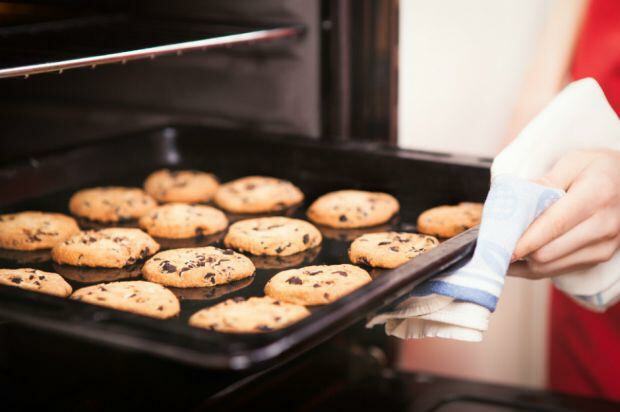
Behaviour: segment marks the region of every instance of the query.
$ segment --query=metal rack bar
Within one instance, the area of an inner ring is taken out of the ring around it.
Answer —
[[[57,72],[61,73],[65,70],[82,67],[94,67],[98,65],[114,63],[124,63],[128,61],[148,58],[152,59],[158,56],[175,54],[179,55],[187,51],[201,50],[287,38],[291,38],[301,35],[304,27],[293,25],[265,28],[235,26],[231,33],[212,35],[199,33],[194,30],[190,33],[190,37],[200,37],[197,39],[184,41],[177,38],[172,41],[146,47],[117,51],[111,51],[100,53],[81,52],[84,56],[61,56],[50,57],[48,54],[64,50],[46,50],[48,56],[29,58],[36,61],[29,63],[12,65],[2,58],[4,54],[20,55],[19,46],[6,47],[2,42],[10,42],[15,33],[23,36],[23,31],[10,30],[4,31],[0,37],[0,78],[17,77],[49,72]],[[44,36],[47,30],[36,31],[28,30],[28,36]],[[22,49],[24,55],[33,52],[27,46]],[[106,28],[96,28],[99,29],[105,32]],[[194,29],[197,22],[192,22]],[[209,27],[207,22],[204,27]],[[133,24],[130,20],[128,24]]]

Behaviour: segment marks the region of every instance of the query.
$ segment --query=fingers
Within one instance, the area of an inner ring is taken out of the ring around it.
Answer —
[[[587,152],[577,151],[566,155],[559,160],[546,175],[533,181],[544,186],[556,188],[564,190],[568,189],[571,185],[582,172],[592,161],[597,155],[593,152]]]
[[[580,267],[589,266],[607,261],[612,257],[617,250],[620,243],[620,235],[614,238],[606,240],[587,246],[561,258],[545,263],[540,263],[533,261],[528,261],[528,266],[531,273],[530,278],[550,276],[570,271]]]
[[[584,248],[585,246],[605,240],[613,239],[620,231],[620,219],[613,210],[604,210],[581,222],[564,234],[529,255],[529,259],[539,264],[548,263]]]
[[[559,237],[593,215],[596,210],[592,203],[596,196],[596,185],[592,185],[587,179],[579,179],[571,184],[571,188],[567,194],[550,207],[538,218],[530,225],[517,244],[514,253],[514,259],[520,259],[539,249],[550,242]]]

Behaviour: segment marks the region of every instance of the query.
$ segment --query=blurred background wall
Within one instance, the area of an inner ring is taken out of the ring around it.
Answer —
[[[555,0],[400,0],[399,131],[399,144],[404,147],[436,151],[464,153],[492,158],[499,149],[508,132],[510,118],[528,67],[536,51],[536,46]],[[406,369],[424,370],[454,376],[536,387],[544,387],[546,374],[546,346],[549,285],[545,281],[533,282],[509,278],[483,343],[466,343],[435,339],[403,342],[400,365]]]

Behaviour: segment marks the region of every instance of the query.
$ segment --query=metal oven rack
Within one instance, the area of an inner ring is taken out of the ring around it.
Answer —
[[[173,20],[114,13],[63,19],[48,22],[0,27],[0,78],[24,76],[47,72],[62,72],[68,69],[83,67],[94,67],[98,65],[114,63],[124,63],[131,60],[152,59],[158,56],[175,54],[179,55],[185,52],[296,37],[303,34],[304,28],[299,25],[244,25],[216,23],[193,20]]]

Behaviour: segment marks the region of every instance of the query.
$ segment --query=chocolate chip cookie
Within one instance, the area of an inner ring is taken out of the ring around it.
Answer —
[[[287,256],[295,254],[317,246],[322,242],[322,236],[318,229],[306,221],[284,217],[267,217],[243,220],[235,223],[230,227],[224,241],[225,245],[234,249],[250,253],[254,255]]]
[[[62,297],[66,297],[70,295],[72,291],[71,287],[59,274],[47,272],[29,268],[21,268],[19,269],[0,269],[0,284],[10,286],[16,287],[27,290]]]
[[[314,201],[306,213],[313,222],[335,228],[355,228],[375,226],[385,223],[398,212],[400,206],[397,200],[392,196],[385,193],[354,190],[342,190],[325,194]]]
[[[80,190],[71,197],[69,204],[69,208],[72,214],[87,219],[98,222],[110,223],[134,219],[138,219],[156,206],[155,200],[141,189],[137,188],[110,186],[112,187],[99,187]]]
[[[20,213],[0,215],[0,248],[13,250],[30,251],[44,249],[49,249],[58,243],[63,241],[80,230],[75,220],[68,216],[57,213],[47,213],[35,211],[25,211]]]
[[[395,268],[405,263],[416,256],[429,250],[437,246],[439,242],[435,237],[410,233],[386,232],[379,233],[365,234],[353,241],[349,250],[349,257],[353,263],[368,265],[373,267],[388,268]]]
[[[159,202],[164,203],[170,202],[193,203],[208,202],[212,198],[219,186],[219,182],[213,174],[192,170],[182,170],[172,171],[167,169],[163,169],[152,173],[147,178],[144,183],[144,188],[147,193]]]
[[[224,213],[219,210],[209,206],[199,205],[191,205],[179,203],[172,203],[160,206],[150,211],[139,220],[140,227],[147,231],[151,236],[174,239],[182,239],[210,235],[224,230],[228,225],[228,221]]]
[[[479,224],[481,219],[483,206],[481,203],[462,202],[454,206],[440,206],[424,211],[418,218],[418,230],[422,233],[437,236],[443,238],[450,238],[462,232]]]
[[[127,228],[109,228],[100,230],[83,231],[71,237],[64,242],[57,245],[52,249],[52,258],[56,263],[77,266],[119,268],[133,264],[150,256],[159,250],[159,244],[147,234],[139,229]]]
[[[172,317],[176,315],[180,312],[180,305],[178,300],[171,291],[158,284],[144,281],[125,281],[100,284],[86,287],[77,290],[72,294],[70,298],[91,304],[129,312],[145,316],[164,319]]]
[[[265,294],[273,298],[301,305],[320,305],[330,303],[350,293],[371,281],[371,277],[365,270],[351,264],[342,264],[340,265],[328,265],[310,266],[282,271],[277,274],[268,281],[265,287]]]
[[[228,249],[226,250],[209,246],[200,248],[174,249],[158,253],[146,262],[142,269],[143,275],[147,280],[175,287],[198,287],[213,286],[231,282],[251,276],[256,271],[252,261],[243,255]]]
[[[284,302],[268,297],[252,297],[246,300],[239,298],[229,299],[214,306],[203,309],[191,316],[189,323],[192,326],[229,333],[262,333],[284,328],[311,314],[304,306]]]
[[[264,213],[280,211],[297,204],[303,201],[304,196],[300,189],[290,182],[272,177],[256,176],[249,176],[226,183],[220,186],[215,195],[214,200],[218,206],[231,213],[246,214]]]

